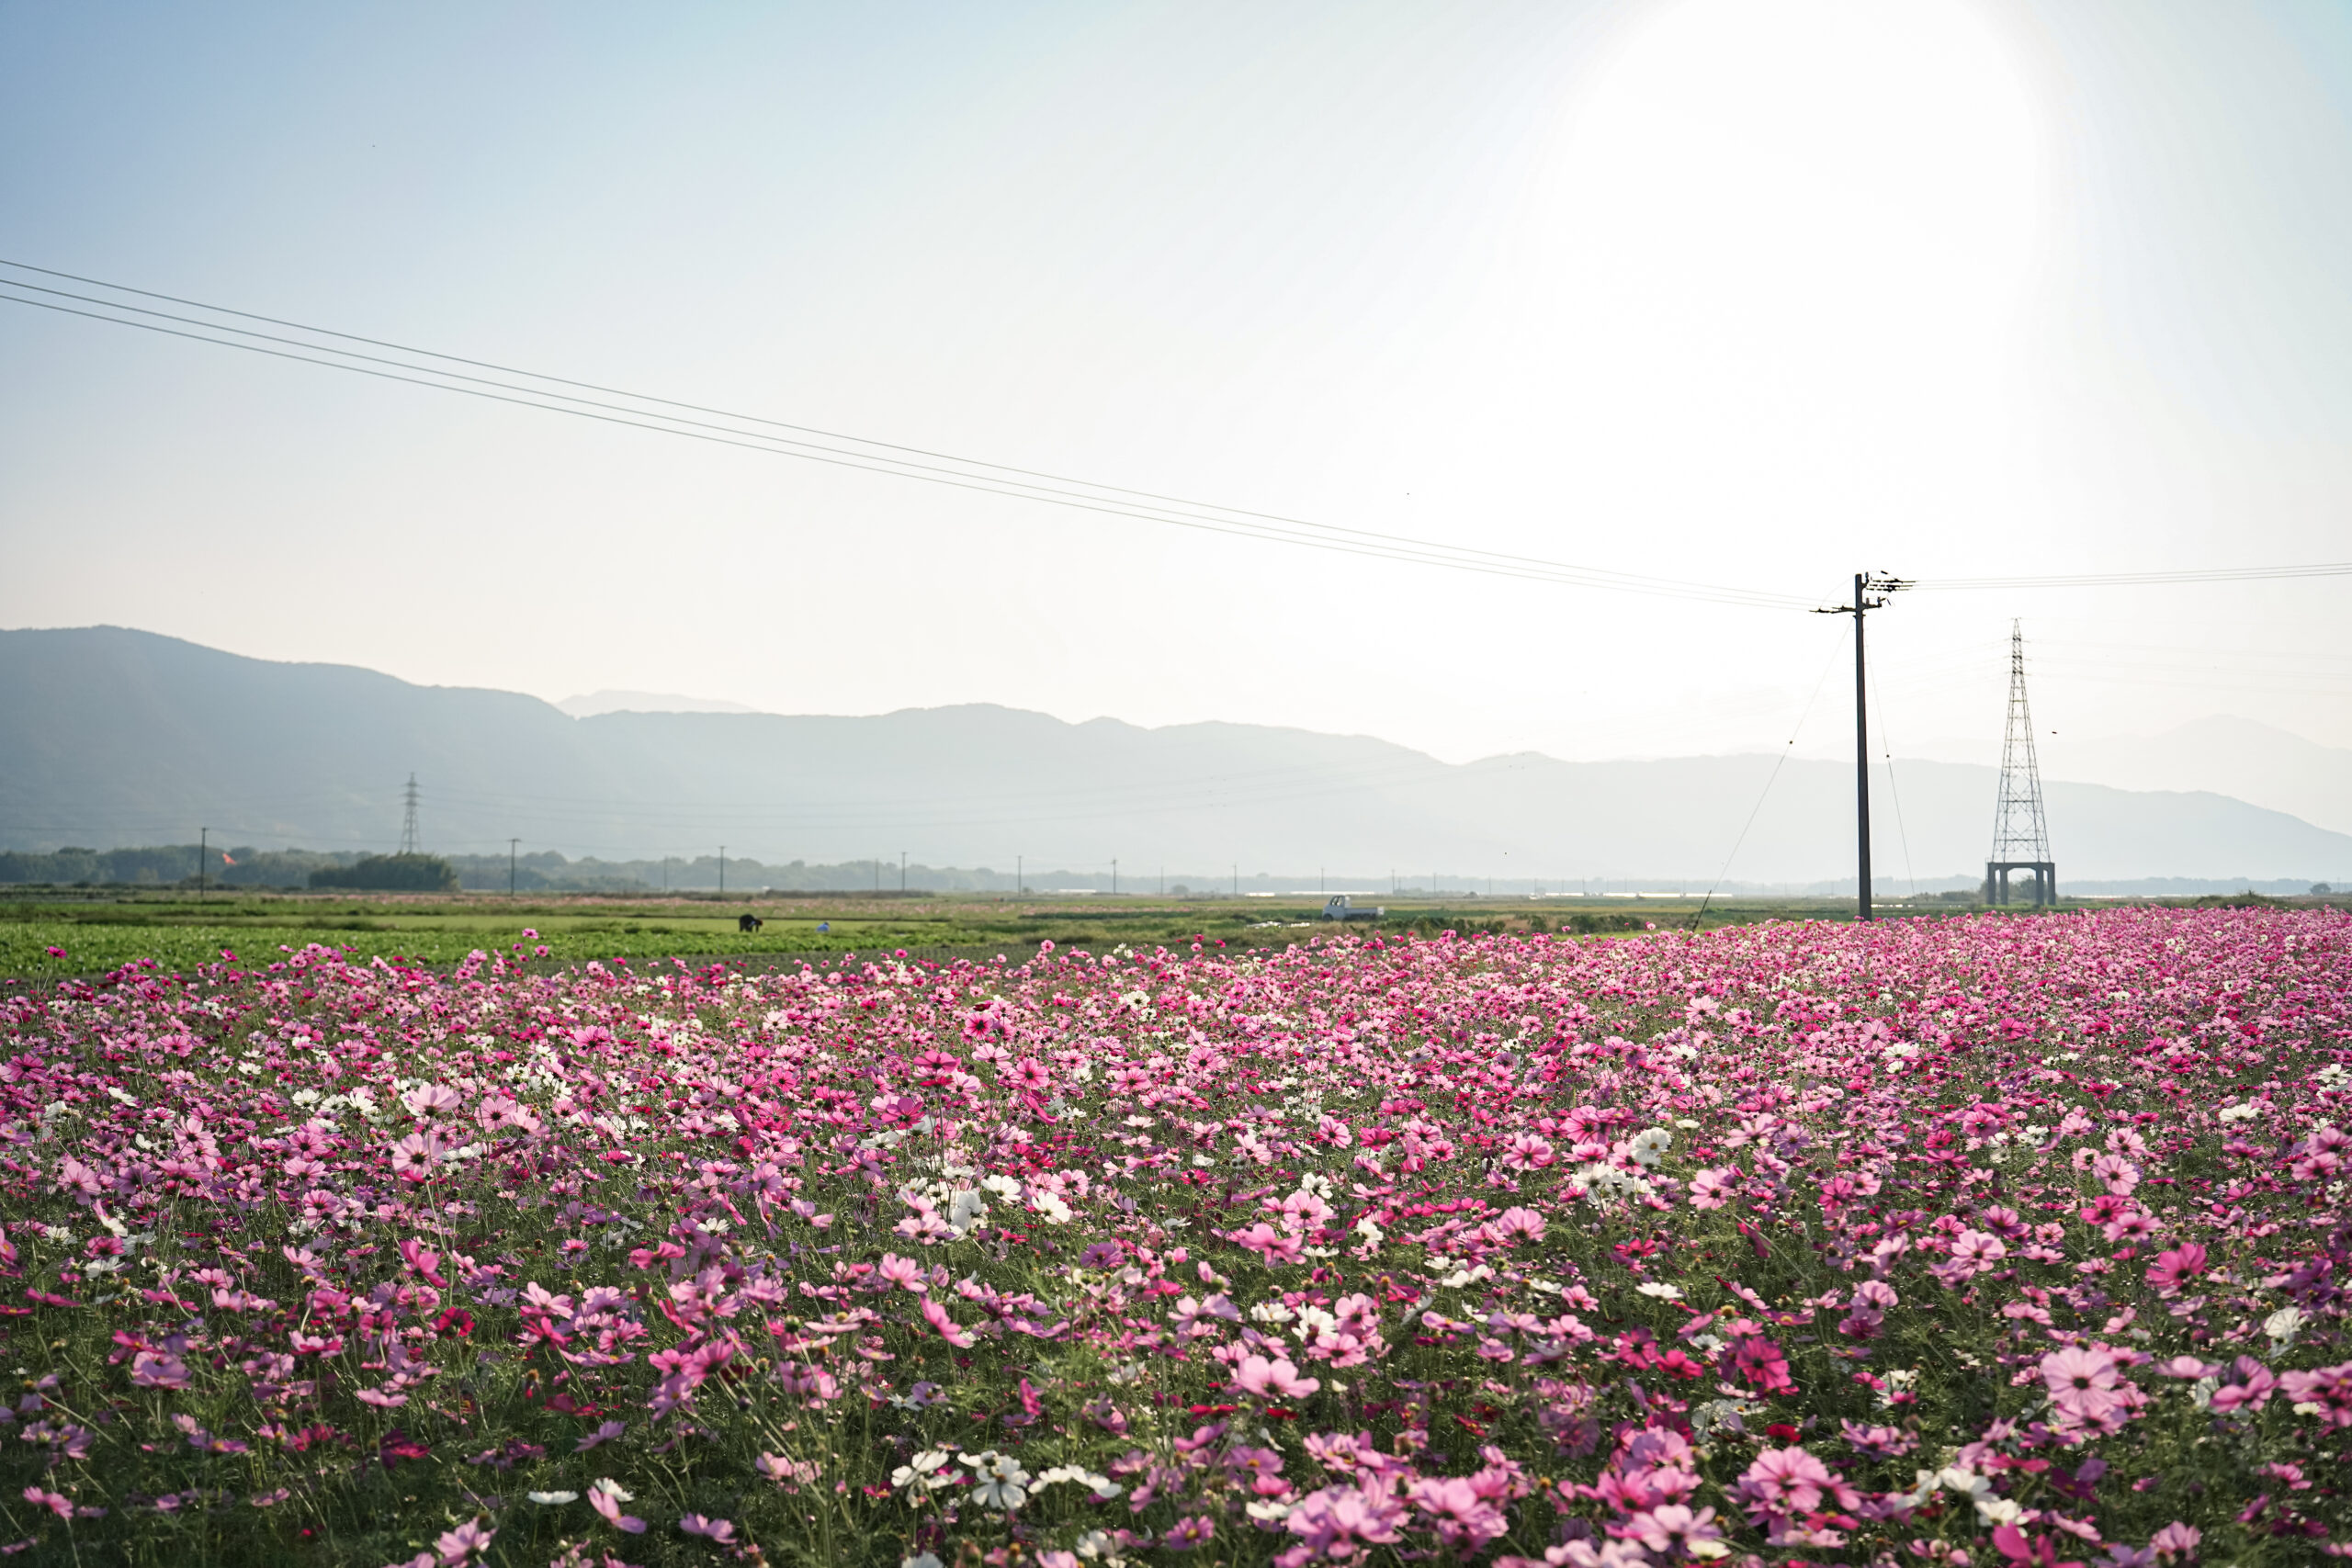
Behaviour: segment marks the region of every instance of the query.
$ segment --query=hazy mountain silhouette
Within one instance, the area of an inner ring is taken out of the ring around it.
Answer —
[[[451,851],[503,850],[511,835],[531,847],[609,857],[729,852],[776,863],[912,854],[933,864],[1095,866],[1120,856],[1129,876],[1322,867],[1357,880],[1395,868],[1412,875],[1713,880],[1755,810],[1730,875],[1740,882],[1804,882],[1851,873],[1851,769],[1836,761],[1788,761],[1756,811],[1775,759],[1755,755],[1577,764],[1527,753],[1455,766],[1375,739],[1216,722],[1148,729],[1108,718],[1074,725],[1036,713],[978,705],[856,717],[616,711],[577,719],[532,696],[479,689],[423,687],[353,666],[264,662],[132,629],[0,631],[0,845],[24,849],[189,841],[198,827],[258,847],[389,848],[399,832],[401,784],[413,772],[424,788],[426,846]],[[2051,784],[2051,831],[2063,878],[2352,876],[2352,838],[2222,795]],[[1906,761],[1878,774],[1876,854],[1881,875],[1977,874],[1990,832],[1994,769]]]
[[[559,700],[551,705],[574,718],[595,716],[611,712],[673,712],[752,714],[762,710],[729,700],[632,691],[605,689],[576,695]]]
[[[2209,715],[2152,736],[2105,739],[2051,733],[2038,739],[2044,779],[2103,784],[2128,789],[2216,793],[2297,817],[2335,832],[2352,832],[2352,750],[2327,746],[2277,727],[2234,716]],[[2001,755],[2001,737],[1997,733],[1974,739],[1936,738],[1915,743],[1916,754],[1934,761],[1991,764]]]

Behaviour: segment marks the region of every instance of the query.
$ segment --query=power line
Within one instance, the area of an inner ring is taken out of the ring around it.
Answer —
[[[1,258],[0,266],[57,279],[411,356],[403,360],[45,287],[17,278],[0,278],[6,288],[51,296],[48,300],[0,292],[0,300],[320,367],[662,434],[1082,511],[1448,570],[1631,593],[1776,609],[1810,608],[1809,600],[1768,590],[1636,574],[1301,519],[1122,486],[783,421],[431,350]],[[2218,583],[2352,575],[2352,561],[2263,567],[1920,580],[1921,591],[1967,591]],[[525,386],[444,367],[463,366],[538,384]],[[556,389],[569,388],[628,401],[609,403]],[[55,302],[63,299],[96,308],[84,310]],[[685,417],[702,413],[732,425]]]
[[[0,292],[0,300],[265,355],[642,430],[1099,513],[1487,575],[1763,608],[1795,608],[1808,600],[1753,588],[1654,577],[1327,524],[1170,496],[831,432],[463,358],[1,260],[0,265],[246,319],[548,384],[526,386],[174,314],[13,279],[0,279],[9,288],[52,296],[46,299]],[[681,409],[749,424],[854,444],[860,450],[682,417],[663,409]],[[571,386],[656,407],[639,409],[548,389]],[[58,303],[66,299],[95,309]]]
[[[1835,646],[1797,719],[1788,741],[1778,752],[1765,784],[1691,922],[1691,931],[1698,931],[1715,891],[1719,890],[1793,749],[1839,651]]]
[[[1911,584],[1917,591],[1967,591],[2076,587],[2143,586],[2284,580],[2352,575],[2352,561],[2249,568],[2199,569],[2171,571],[2064,574],[2036,577],[1922,579]]]

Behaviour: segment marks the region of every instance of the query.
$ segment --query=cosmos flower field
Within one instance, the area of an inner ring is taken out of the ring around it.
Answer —
[[[312,948],[169,975],[144,965],[1,999],[0,1548],[25,1562],[990,1565],[1506,1563],[2291,1564],[2351,1554],[2352,1347],[2345,1342],[2352,1104],[2352,919],[2330,911],[2120,909],[2095,914],[1569,937],[1331,938],[1282,951],[1052,952],[1027,964],[868,963],[759,975],[638,961],[526,974],[526,949],[429,972]]]

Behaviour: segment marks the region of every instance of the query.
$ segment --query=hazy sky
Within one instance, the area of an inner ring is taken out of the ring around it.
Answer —
[[[1689,0],[1578,5],[170,7],[0,2],[0,256],[489,360],[1147,491],[1629,571],[1835,597],[1860,566],[1931,578],[2261,565],[2352,558],[2352,9],[2333,0]],[[975,700],[1155,724],[1214,717],[1373,733],[1459,758],[1520,749],[1593,758],[1781,745],[1816,690],[1804,750],[1849,745],[1844,620],[1421,570],[1053,509],[507,408],[0,304],[0,626],[134,625],[262,657],[357,662],[416,680],[564,694],[610,687],[700,694],[785,711],[861,712]],[[2351,578],[2220,587],[1916,594],[1871,624],[1894,743],[1974,741],[1996,758],[2010,615],[2035,639],[2037,714],[2063,736],[2147,733],[2220,711],[2352,745]]]

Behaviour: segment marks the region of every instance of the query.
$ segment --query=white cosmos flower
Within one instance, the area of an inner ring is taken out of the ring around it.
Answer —
[[[890,1479],[894,1487],[910,1489],[918,1485],[927,1490],[935,1490],[950,1483],[950,1477],[943,1472],[952,1455],[944,1450],[930,1450],[916,1454],[909,1464],[896,1467]]]
[[[1014,1458],[988,1450],[979,1455],[958,1454],[959,1460],[972,1469],[976,1480],[970,1495],[974,1504],[1010,1511],[1018,1508],[1025,1499],[1030,1475]]]
[[[1666,1152],[1673,1144],[1673,1134],[1662,1127],[1651,1127],[1637,1134],[1630,1143],[1629,1153],[1635,1161],[1646,1168],[1655,1168],[1660,1164]]]
[[[948,1218],[951,1227],[960,1234],[975,1227],[987,1216],[988,1208],[978,1191],[967,1189],[958,1190],[955,1195]]]
[[[535,1491],[526,1494],[529,1501],[541,1506],[559,1506],[577,1501],[579,1493],[564,1490],[543,1492]]]

